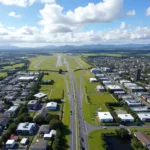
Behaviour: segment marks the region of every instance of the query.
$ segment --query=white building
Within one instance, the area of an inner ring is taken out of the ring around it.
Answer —
[[[46,106],[47,110],[56,110],[57,108],[57,103],[55,102],[49,102],[49,104],[48,102]]]
[[[105,85],[112,85],[112,82],[110,81],[103,81],[101,82]]]
[[[90,82],[97,82],[97,79],[95,78],[90,78],[90,80],[89,78]]]
[[[43,93],[42,93],[38,93],[34,95],[36,98],[42,98],[48,95]]]
[[[126,102],[128,106],[140,106],[142,104],[141,101],[133,99],[129,99],[131,100],[125,100],[125,102]]]
[[[120,82],[123,86],[124,83],[132,83],[128,80],[120,80]]]
[[[44,134],[44,139],[46,140],[50,140],[55,134],[56,136],[56,130],[51,130],[49,134]]]
[[[98,118],[100,122],[113,122],[113,118],[111,114],[109,113],[111,112],[98,112]]]
[[[101,73],[101,70],[97,68],[92,68],[91,71],[91,73],[96,74]]]
[[[28,138],[23,138],[20,143],[22,145],[26,145],[28,141]]]
[[[99,85],[96,87],[97,92],[98,91],[102,91],[100,92],[105,91],[105,88],[103,86]]]
[[[134,119],[132,115],[130,114],[118,114],[118,117],[122,120],[120,121],[127,122],[134,122]]]
[[[123,91],[123,90],[120,86],[116,85],[108,85],[105,87],[113,92],[116,91]]]
[[[15,140],[14,139],[10,139],[8,140],[7,140],[6,144],[6,148],[9,148],[7,149],[12,148],[13,148],[15,144]]]
[[[141,121],[145,122],[149,122],[150,120],[150,113],[137,113],[137,114]]]
[[[34,80],[36,78],[33,76],[23,76],[21,77],[17,80],[23,81],[27,81]]]

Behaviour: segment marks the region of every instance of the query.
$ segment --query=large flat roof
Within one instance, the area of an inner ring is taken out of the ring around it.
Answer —
[[[133,120],[134,119],[131,114],[118,114],[118,117],[123,120],[130,119],[128,120]]]
[[[112,90],[119,89],[121,90],[122,88],[118,85],[107,85],[107,89],[108,88]]]
[[[55,102],[51,102],[47,103],[46,107],[57,107],[57,103]]]
[[[19,123],[18,128],[17,126],[17,130],[21,130],[26,131],[30,130],[33,126],[37,126],[36,125],[35,123],[30,123],[26,122],[24,123]]]
[[[20,80],[32,80],[36,77],[32,76],[23,76],[18,79]]]
[[[38,94],[33,95],[38,98],[42,98],[46,96],[48,94],[40,93],[36,93]]]
[[[111,116],[110,112],[98,112],[98,117],[101,119],[113,119],[112,114]]]
[[[138,117],[141,118],[146,119],[150,119],[150,113],[137,113]]]

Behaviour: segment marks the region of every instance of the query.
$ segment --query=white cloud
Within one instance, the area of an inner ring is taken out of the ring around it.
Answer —
[[[132,10],[128,11],[126,15],[129,16],[135,16],[136,15],[136,11],[135,10]]]
[[[53,4],[51,3],[56,3],[56,0],[41,0],[42,3],[46,3],[49,4],[47,3]]]
[[[17,18],[20,18],[22,16],[19,14],[14,13],[16,12],[11,12],[7,15],[9,16]]]
[[[150,7],[148,7],[146,11],[146,16],[150,16]]]
[[[1,23],[0,28],[0,39],[1,43],[8,45],[27,46],[32,46],[53,45],[62,45],[69,44],[73,45],[92,44],[117,44],[132,43],[142,43],[147,44],[145,43],[150,43],[150,27],[138,27],[134,29],[119,29],[121,28],[103,30],[99,31],[93,31],[93,30],[86,32],[78,32],[58,33],[50,33],[46,32],[42,29],[35,27],[24,26],[18,29],[7,27],[9,28],[4,27]]]
[[[103,1],[96,4],[92,3],[89,3],[87,6],[83,7],[79,7],[75,9],[73,10],[75,11],[69,11],[65,13],[63,13],[63,7],[57,4],[46,4],[44,8],[40,10],[40,12],[42,19],[43,20],[39,21],[39,24],[44,26],[44,28],[49,29],[49,32],[53,32],[54,28],[55,30],[55,32],[60,32],[62,28],[63,33],[65,31],[67,32],[73,30],[75,30],[82,26],[83,24],[90,23],[104,23],[113,21],[117,19],[121,16],[122,12],[123,4],[123,0],[103,0]]]
[[[14,5],[22,7],[27,7],[25,6],[31,5],[37,2],[46,3],[54,3],[57,1],[53,0],[0,0],[0,4],[1,3],[5,5]]]
[[[125,22],[121,22],[120,29],[124,29],[128,26],[127,25]]]

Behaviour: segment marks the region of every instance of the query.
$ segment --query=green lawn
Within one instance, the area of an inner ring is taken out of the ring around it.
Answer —
[[[7,75],[7,73],[5,72],[0,72],[0,77],[6,77]]]
[[[23,63],[19,63],[21,64],[10,65],[12,66],[8,66],[2,67],[5,69],[14,69],[18,67],[21,67],[25,64]]]
[[[102,147],[102,143],[101,134],[104,133],[114,132],[114,130],[112,129],[105,129],[107,130],[99,129],[101,130],[96,130],[88,134],[88,138],[89,150],[104,150],[103,145]]]
[[[92,75],[89,71],[86,71],[83,77],[83,82],[82,87],[84,92],[84,96],[82,109],[83,109],[84,118],[88,123],[98,125],[100,124],[97,119],[96,117],[96,113],[99,111],[107,111],[107,109],[105,105],[106,102],[115,102],[116,100],[112,95],[107,92],[97,92],[95,89],[96,86],[101,84],[97,82],[98,83],[91,83],[89,82],[89,78],[93,76]],[[87,97],[88,96],[89,96],[90,102],[90,103],[88,102]],[[85,88],[86,86],[86,90]]]

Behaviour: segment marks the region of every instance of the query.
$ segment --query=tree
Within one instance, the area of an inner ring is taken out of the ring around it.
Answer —
[[[119,128],[121,129],[115,130],[115,131],[117,135],[118,136],[124,139],[128,139],[129,138],[129,134],[127,130],[123,128]]]
[[[59,115],[55,114],[48,114],[45,119],[45,120],[48,124],[52,119],[56,119],[59,120]]]
[[[34,122],[40,125],[44,123],[45,123],[45,119],[42,117],[44,116],[38,115],[34,118]]]
[[[0,149],[2,147],[3,143],[3,141],[1,137],[0,139]]]
[[[23,103],[20,107],[18,114],[19,115],[23,113],[28,112],[28,110],[27,105],[23,105]]]
[[[49,124],[50,124],[50,128],[53,129],[62,129],[63,128],[63,124],[60,120],[54,119],[52,119]]]
[[[63,70],[61,69],[59,69],[58,73],[59,71],[59,74],[62,74]]]

